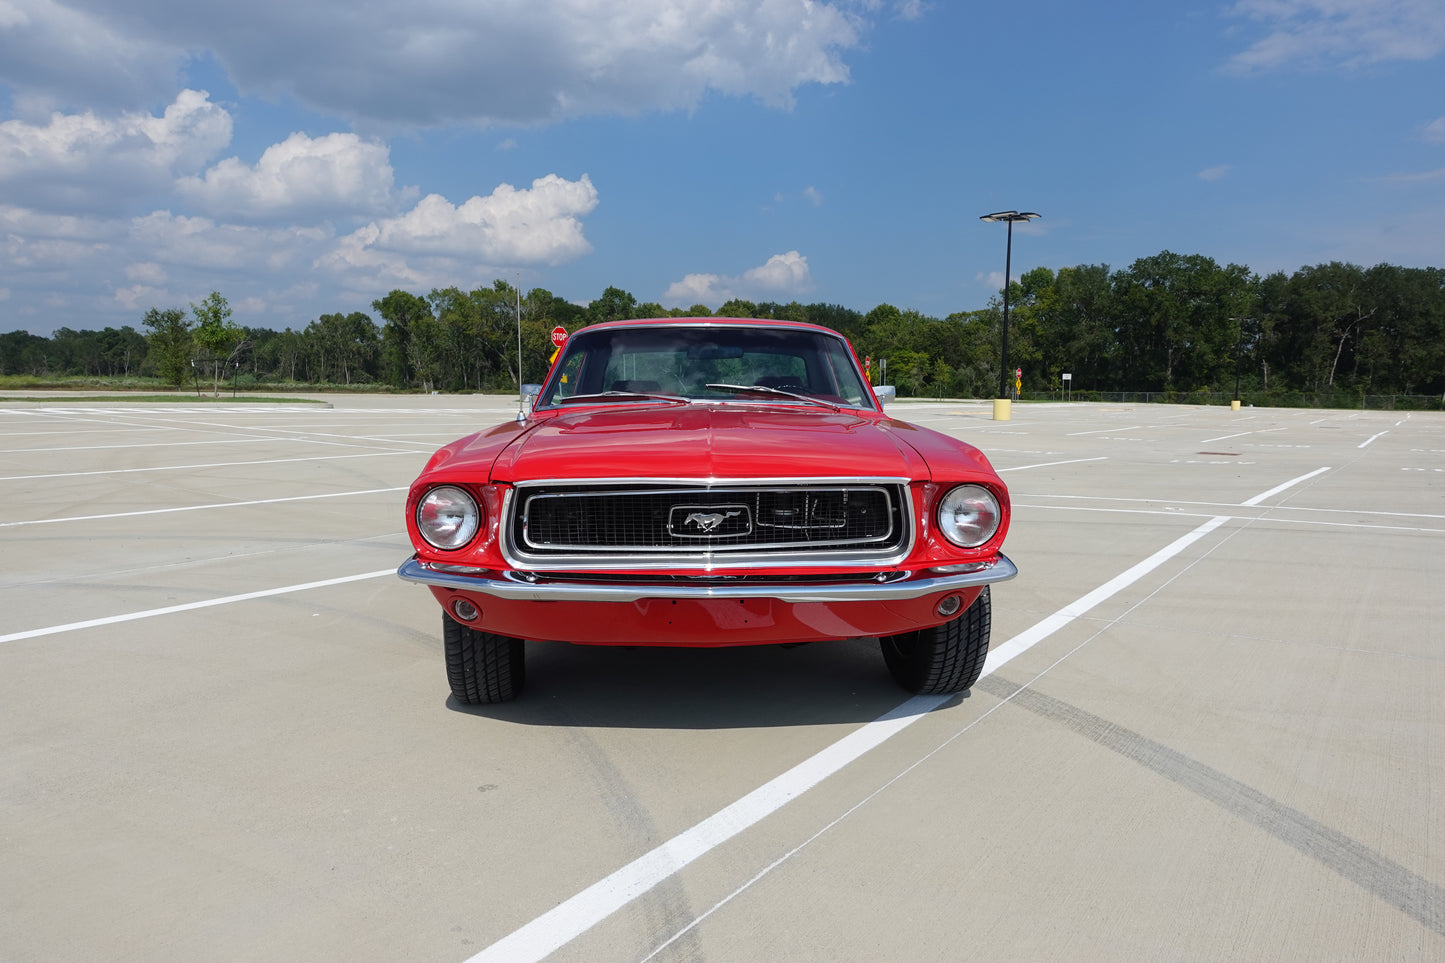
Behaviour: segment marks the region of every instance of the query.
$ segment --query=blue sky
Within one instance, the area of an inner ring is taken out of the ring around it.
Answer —
[[[1180,3],[1017,0],[1011,4],[909,0],[371,0],[263,0],[221,5],[182,0],[0,0],[0,331],[136,325],[149,307],[184,307],[219,289],[243,325],[301,328],[321,313],[363,310],[392,288],[477,287],[501,278],[585,304],[612,284],[663,306],[718,305],[729,298],[838,303],[864,312],[883,302],[937,316],[983,307],[1002,284],[1005,228],[977,220],[993,210],[1037,210],[1043,219],[1015,229],[1013,270],[1103,263],[1117,269],[1165,249],[1247,265],[1260,274],[1330,261],[1445,267],[1445,4],[1438,0],[1186,0]]]

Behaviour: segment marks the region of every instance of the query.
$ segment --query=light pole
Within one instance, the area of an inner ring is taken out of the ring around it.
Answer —
[[[1041,217],[1038,213],[1030,212],[1004,211],[981,216],[981,220],[987,222],[1005,222],[1008,226],[1007,234],[1005,283],[1003,291],[1003,318],[999,386],[999,391],[994,404],[994,420],[1008,420],[1010,416],[1010,401],[1006,386],[1008,362],[1009,289],[1011,281],[1011,248],[1012,226],[1014,222],[1026,222]]]
[[[1230,319],[1237,323],[1237,338],[1235,358],[1236,362],[1236,379],[1234,395],[1231,405],[1233,410],[1241,410],[1240,380],[1241,362],[1244,336],[1243,325],[1246,321],[1252,321],[1252,318],[1240,317],[1234,317]]]

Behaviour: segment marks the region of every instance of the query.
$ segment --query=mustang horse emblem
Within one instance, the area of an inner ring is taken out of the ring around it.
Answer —
[[[709,513],[695,512],[687,515],[684,521],[684,525],[696,524],[704,534],[710,533],[719,527],[726,519],[740,515],[741,511],[731,511],[724,513]]]

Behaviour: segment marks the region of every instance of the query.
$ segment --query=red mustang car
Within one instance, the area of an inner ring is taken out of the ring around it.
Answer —
[[[1001,552],[1010,513],[1007,489],[981,452],[955,438],[889,417],[868,385],[848,341],[830,329],[800,323],[702,318],[625,321],[594,325],[575,333],[518,419],[461,439],[436,452],[410,489],[405,518],[416,553],[398,569],[400,577],[427,585],[442,607],[445,656],[452,693],[461,703],[495,703],[514,698],[523,686],[525,639],[604,645],[731,646],[879,637],[887,669],[909,692],[960,692],[976,682],[990,643],[990,583],[1012,578],[1017,569]]]

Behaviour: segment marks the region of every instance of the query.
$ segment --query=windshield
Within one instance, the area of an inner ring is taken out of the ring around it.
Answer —
[[[846,342],[840,337],[808,329],[731,325],[641,325],[633,327],[578,331],[568,340],[564,355],[544,387],[537,407],[551,407],[576,397],[578,402],[639,401],[655,397],[678,401],[735,401],[753,403],[872,407],[869,394]],[[763,390],[752,392],[740,389],[755,386]]]

